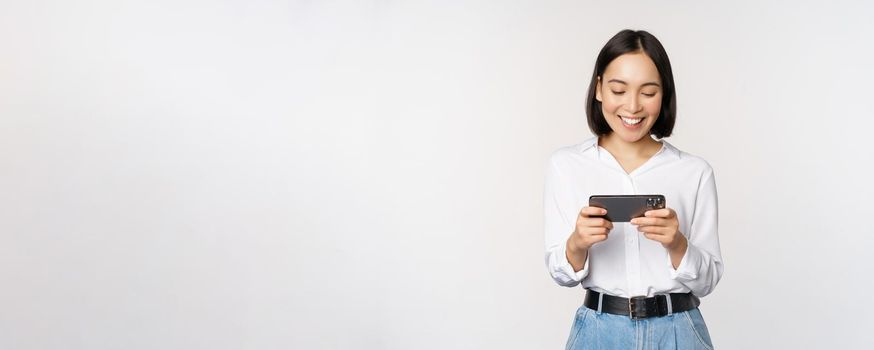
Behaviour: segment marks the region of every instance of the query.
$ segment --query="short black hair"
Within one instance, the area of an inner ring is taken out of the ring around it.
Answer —
[[[667,53],[658,39],[648,32],[641,30],[635,31],[626,29],[621,31],[611,38],[601,50],[597,58],[590,84],[586,104],[586,110],[590,129],[595,135],[603,136],[612,132],[603,115],[601,102],[595,98],[598,80],[603,74],[610,62],[623,54],[637,52],[643,52],[653,61],[659,73],[662,84],[662,102],[660,114],[649,133],[660,139],[671,135],[676,117],[676,100],[675,87],[670,63]]]

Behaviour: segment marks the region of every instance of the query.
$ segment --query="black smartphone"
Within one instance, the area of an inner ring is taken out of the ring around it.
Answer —
[[[636,217],[642,217],[646,211],[665,208],[666,204],[664,195],[591,195],[589,201],[589,206],[603,208],[607,210],[607,214],[603,217],[612,222],[627,222]]]

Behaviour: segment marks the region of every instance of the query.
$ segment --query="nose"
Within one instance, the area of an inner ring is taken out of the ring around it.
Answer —
[[[640,99],[639,95],[635,94],[632,94],[630,98],[628,108],[629,108],[631,112],[635,113],[639,112],[642,107],[642,104],[640,103]]]

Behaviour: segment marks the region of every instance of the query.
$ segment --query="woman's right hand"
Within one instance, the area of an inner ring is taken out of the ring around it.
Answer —
[[[613,227],[613,223],[602,217],[607,213],[606,209],[595,207],[583,207],[577,217],[575,230],[571,236],[571,244],[581,251],[586,251],[593,245],[607,239],[609,232]]]

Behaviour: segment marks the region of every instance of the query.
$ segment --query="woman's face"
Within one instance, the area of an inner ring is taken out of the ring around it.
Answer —
[[[596,99],[601,102],[603,115],[616,136],[625,141],[631,143],[639,141],[642,137],[647,136],[659,115],[662,101],[662,90],[660,77],[657,68],[652,60],[643,51],[621,55],[608,64],[603,74],[598,81],[596,91]]]

